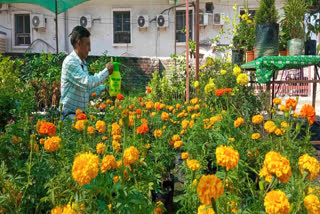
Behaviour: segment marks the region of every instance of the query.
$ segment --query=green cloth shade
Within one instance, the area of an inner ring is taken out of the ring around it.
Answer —
[[[53,12],[56,12],[55,5],[55,0],[0,0],[0,3],[28,3],[38,5],[44,7]],[[69,9],[88,0],[57,0],[57,12],[58,14],[64,12]]]
[[[243,69],[255,69],[256,71],[256,75],[258,83],[265,83],[269,82],[272,77],[273,73],[274,72],[279,70],[288,69],[293,69],[305,67],[313,65],[317,65],[320,66],[320,56],[313,56],[315,55],[306,56],[302,55],[304,56],[268,56],[259,58],[251,62],[241,65],[242,70]]]

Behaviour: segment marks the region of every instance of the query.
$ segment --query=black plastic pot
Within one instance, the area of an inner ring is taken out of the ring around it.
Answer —
[[[260,24],[256,26],[255,41],[255,59],[259,58],[263,56],[278,56],[279,52],[279,24]]]
[[[317,41],[315,40],[307,40],[305,43],[305,55],[316,55],[317,43]]]
[[[242,50],[236,49],[232,49],[232,65],[236,64],[239,65],[243,64],[244,60],[244,51]]]

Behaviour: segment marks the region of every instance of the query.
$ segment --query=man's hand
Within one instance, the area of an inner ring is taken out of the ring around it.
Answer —
[[[106,68],[108,69],[109,75],[112,75],[114,67],[114,65],[113,64],[109,62],[109,63],[106,64]]]

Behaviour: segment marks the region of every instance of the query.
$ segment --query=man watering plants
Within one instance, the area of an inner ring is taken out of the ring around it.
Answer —
[[[106,78],[113,73],[113,66],[111,63],[107,63],[105,69],[100,72],[93,75],[89,75],[85,59],[87,58],[89,51],[91,51],[90,44],[90,32],[85,28],[81,26],[76,26],[72,31],[70,40],[74,50],[66,57],[64,61],[62,66],[61,83],[61,95],[60,104],[63,104],[62,111],[62,120],[69,118],[73,119],[76,115],[75,113],[77,109],[85,110],[88,105],[89,97],[91,93],[96,93],[98,96],[104,89],[105,91],[106,86],[101,84],[106,80]]]

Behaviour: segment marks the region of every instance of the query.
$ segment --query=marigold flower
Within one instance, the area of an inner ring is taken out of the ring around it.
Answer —
[[[238,164],[239,159],[239,155],[238,151],[233,149],[233,146],[226,146],[222,145],[216,148],[216,156],[218,164],[224,167],[226,167],[227,172],[228,171],[231,169],[235,168]]]
[[[13,136],[11,138],[11,143],[14,144],[20,143],[22,140],[22,138],[21,137]],[[41,140],[40,141],[41,143]]]
[[[301,117],[303,118],[307,118],[309,124],[311,125],[315,122],[316,118],[316,113],[314,108],[313,107],[313,106],[307,104],[303,106],[300,112]]]
[[[46,151],[51,152],[55,151],[59,149],[59,144],[61,140],[62,139],[58,136],[52,136],[54,137],[49,137],[44,143],[44,147]]]
[[[191,160],[187,159],[186,163],[188,167],[189,168],[193,171],[198,170],[200,168],[200,164],[199,161],[198,161],[194,159]]]
[[[114,135],[121,135],[121,129],[119,125],[117,123],[113,123],[112,125],[112,129],[111,133],[112,137]]]
[[[252,122],[255,124],[261,124],[264,120],[264,119],[262,115],[256,115],[252,117]]]
[[[39,134],[43,135],[54,136],[56,131],[56,128],[54,124],[49,122],[43,122],[40,127]]]
[[[275,98],[274,97],[273,102],[275,105],[280,105],[282,102],[283,101],[279,98]]]
[[[181,158],[184,160],[189,158],[189,154],[186,152],[184,152],[181,154]]]
[[[288,108],[292,107],[293,112],[296,108],[297,101],[295,99],[289,98],[290,99],[286,100],[286,107]]]
[[[269,184],[272,180],[272,174],[270,173],[269,172],[266,167],[265,164],[260,171],[259,174],[260,177],[265,177],[265,179]]]
[[[112,137],[114,141],[120,142],[122,138],[122,136],[120,135],[113,135],[113,137]]]
[[[231,212],[233,213],[237,213],[238,211],[237,206],[238,206],[237,202],[233,201],[229,202],[227,202],[227,206],[228,204],[227,209],[228,213],[230,208],[231,208]]]
[[[104,154],[105,150],[105,144],[101,143],[98,143],[96,146],[96,150],[97,154]]]
[[[174,144],[174,148],[180,148],[183,144],[183,142],[181,141],[175,141]]]
[[[44,145],[45,141],[44,137],[43,139],[42,137],[39,142],[41,144],[39,145]]]
[[[249,79],[247,75],[243,73],[241,74],[239,74],[237,78],[237,83],[241,85],[247,85],[249,83]]]
[[[224,92],[224,89],[218,89],[215,91],[215,95],[218,96],[223,96]]]
[[[105,133],[106,129],[106,125],[104,121],[100,120],[98,120],[95,125],[96,129],[101,133]]]
[[[306,208],[308,212],[308,214],[319,214],[320,212],[320,202],[318,196],[314,194],[311,194],[307,196],[304,199],[304,205]]]
[[[117,141],[113,140],[112,142],[112,146],[115,151],[120,152],[121,148],[120,147],[120,143]]]
[[[235,141],[235,138],[228,138],[228,143],[231,143]]]
[[[84,129],[84,124],[85,120],[78,120],[75,125],[75,128],[79,131],[83,131]]]
[[[72,175],[75,181],[79,183],[80,186],[83,186],[85,184],[90,184],[91,179],[96,177],[98,175],[99,167],[99,160],[98,156],[91,153],[92,152],[89,152],[81,154],[74,159],[72,171]]]
[[[234,127],[238,128],[240,126],[244,123],[244,119],[242,117],[238,117],[234,122]]]
[[[101,140],[102,139],[103,140],[107,140],[109,138],[106,136],[102,136]]]
[[[228,72],[225,70],[221,70],[220,73],[222,75],[224,75]]]
[[[274,132],[277,128],[274,122],[272,121],[267,121],[264,125],[264,129],[270,134]]]
[[[272,190],[266,194],[264,201],[265,210],[267,214],[280,214],[278,213],[285,214],[289,214],[290,212],[290,204],[286,196],[282,191],[278,190]]]
[[[196,97],[190,100],[190,102],[194,105],[196,105],[198,102],[198,98]]]
[[[162,133],[161,129],[156,129],[154,132],[154,137],[157,138],[161,138],[162,137]]]
[[[64,210],[64,206],[60,206],[59,208],[58,206],[56,207],[55,208],[51,210],[51,214],[62,214]]]
[[[235,65],[235,67],[233,69],[233,75],[238,76],[241,72],[241,68],[239,66]]]
[[[195,81],[194,84],[194,88],[198,88],[199,86],[199,81]]]
[[[307,178],[311,180],[315,180],[319,175],[320,165],[319,161],[315,158],[308,155],[309,154],[304,154],[304,155],[299,157],[299,161],[298,163],[300,172],[301,172],[303,175],[305,170],[306,172],[307,170],[308,174]]]
[[[75,111],[76,115],[78,115],[84,112],[80,109],[78,109]]]
[[[223,89],[225,94],[231,94],[231,88],[226,88],[224,89]]]
[[[259,139],[261,137],[260,133],[253,133],[252,135],[252,139],[255,140]]]
[[[167,121],[169,118],[169,114],[166,112],[162,112],[161,117],[161,118],[163,121]]]
[[[285,105],[280,105],[280,111],[284,112],[288,112],[289,110],[289,108]]]
[[[124,98],[125,97],[121,94],[117,94],[117,99],[119,100],[123,100]]]
[[[145,123],[142,124],[142,125],[137,128],[136,133],[139,134],[145,134],[150,131],[149,130],[149,129],[147,124]]]
[[[109,170],[112,169],[116,169],[117,167],[117,163],[114,156],[112,155],[106,155],[103,159],[101,163],[101,164],[100,168],[102,173],[104,173]]]
[[[137,147],[132,146],[128,148],[124,151],[123,158],[124,164],[126,165],[135,163],[139,158],[139,153],[138,149],[135,148]]]
[[[87,120],[88,119],[86,114],[82,113],[81,113],[77,115],[77,120]]]
[[[197,193],[201,203],[202,203],[207,206],[211,205],[211,203],[212,199],[217,200],[217,198],[221,196],[222,195],[224,191],[223,182],[215,175],[202,175],[202,177],[201,177],[197,187]]]
[[[215,90],[215,83],[214,85],[213,79],[210,78],[209,83],[205,86],[205,90],[204,88],[206,94],[208,94]]]
[[[92,93],[91,94],[92,97],[96,95],[96,92],[94,92]]]
[[[93,134],[95,133],[95,128],[91,126],[90,125],[87,129],[87,133],[92,135]]]
[[[205,205],[201,205],[198,207],[198,211],[197,214],[215,214],[215,213],[212,207],[208,207]]]
[[[145,147],[146,149],[150,149],[150,144],[146,144]]]
[[[151,88],[147,87],[147,93],[151,93],[152,92]]]
[[[187,109],[188,112],[192,113],[195,109],[193,106],[188,106]]]
[[[162,202],[160,200],[159,202],[158,200],[157,205],[156,209],[155,209],[153,214],[163,214],[164,212],[162,208],[164,206]]]

